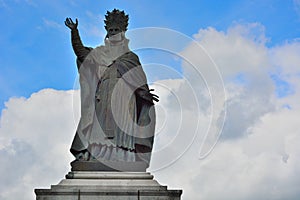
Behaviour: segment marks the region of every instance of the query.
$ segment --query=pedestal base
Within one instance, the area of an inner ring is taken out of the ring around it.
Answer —
[[[149,167],[147,163],[139,161],[137,162],[126,162],[106,161],[100,161],[102,162],[96,161],[95,162],[89,161],[75,161],[71,162],[71,171],[117,171],[136,172],[146,172],[146,169]]]
[[[183,190],[168,190],[167,186],[163,186],[153,179],[153,177],[150,173],[142,172],[91,172],[73,171],[66,175],[66,179],[62,180],[58,185],[52,185],[50,189],[35,189],[36,197],[37,200],[109,200],[179,200]]]

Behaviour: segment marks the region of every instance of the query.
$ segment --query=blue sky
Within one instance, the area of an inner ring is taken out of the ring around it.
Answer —
[[[164,27],[178,31],[191,37],[201,28],[213,27],[220,31],[224,31],[234,23],[260,22],[265,28],[265,35],[269,39],[267,46],[274,46],[299,37],[300,33],[300,16],[296,1],[288,0],[266,0],[262,1],[254,0],[238,0],[216,1],[203,0],[199,1],[159,1],[161,2],[131,0],[127,1],[78,1],[74,0],[66,1],[0,0],[0,7],[1,32],[0,41],[1,47],[0,58],[0,109],[4,108],[4,104],[9,98],[14,96],[18,97],[23,96],[27,97],[43,88],[72,89],[76,75],[76,69],[74,65],[75,58],[71,48],[69,30],[65,27],[63,22],[66,17],[78,18],[82,39],[86,45],[95,46],[101,44],[104,33],[103,22],[103,16],[106,11],[116,7],[125,10],[130,16],[130,22],[129,29],[145,27]],[[89,32],[89,28],[96,28],[93,32]]]
[[[76,59],[71,46],[70,31],[64,24],[65,17],[78,18],[81,37],[84,45],[94,47],[102,44],[105,33],[103,21],[105,12],[114,8],[123,9],[130,16],[128,36],[133,47],[139,46],[138,42],[145,42],[145,47],[136,50],[153,88],[160,97],[160,101],[156,105],[157,122],[153,154],[149,170],[160,183],[169,187],[184,190],[183,200],[206,199],[239,199],[248,200],[264,198],[298,200],[300,195],[300,151],[300,130],[299,125],[300,103],[300,0],[202,0],[180,1],[163,0],[159,1],[147,0],[113,0],[107,1],[83,0],[0,0],[0,131],[0,175],[3,181],[0,182],[0,200],[22,199],[27,200],[34,198],[33,188],[46,188],[60,181],[70,169],[69,163],[74,159],[69,150],[80,115],[79,95],[77,77]],[[155,48],[146,48],[152,44]]]

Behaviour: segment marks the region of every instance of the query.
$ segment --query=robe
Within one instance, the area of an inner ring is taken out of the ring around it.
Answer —
[[[141,66],[138,56],[128,49],[128,40],[122,32],[123,40],[117,43],[110,43],[107,39],[104,45],[95,48],[95,49],[84,47],[81,41],[77,30],[72,30],[72,43],[74,51],[77,56],[77,65],[79,74],[81,102],[81,116],[71,148],[72,154],[76,157],[83,152],[90,152],[90,160],[104,160],[130,162],[143,161],[149,164],[150,160],[153,143],[155,124],[155,113],[154,106],[148,86],[145,74]]]

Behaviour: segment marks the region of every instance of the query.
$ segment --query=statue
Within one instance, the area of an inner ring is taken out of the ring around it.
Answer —
[[[133,166],[137,163],[145,163],[143,170],[144,172],[149,165],[153,144],[155,124],[155,118],[154,101],[158,101],[158,96],[151,93],[154,90],[148,88],[146,77],[138,57],[136,54],[129,50],[128,44],[129,40],[124,36],[127,29],[129,17],[122,11],[115,9],[105,15],[105,27],[107,34],[104,40],[104,44],[95,48],[86,47],[82,44],[77,27],[78,27],[78,20],[74,23],[71,18],[66,18],[65,25],[71,29],[71,36],[72,46],[77,58],[77,65],[79,74],[81,102],[81,116],[73,142],[70,150],[76,159],[72,163],[86,163],[83,165],[89,165],[89,163],[119,163],[121,167],[115,170],[124,171],[128,170],[128,166]],[[106,170],[113,170],[111,166],[109,168],[93,167],[91,168],[80,165],[79,170],[93,170],[97,171]]]

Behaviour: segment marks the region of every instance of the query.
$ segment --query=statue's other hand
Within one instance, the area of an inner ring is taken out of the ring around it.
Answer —
[[[156,95],[150,92],[155,90],[153,89],[148,90],[150,91],[141,90],[137,90],[138,94],[143,98],[150,102],[156,101],[157,103],[159,100],[159,99],[158,95]]]
[[[157,95],[150,93],[149,93],[151,97],[152,100],[158,102],[159,100],[159,99],[158,95]]]
[[[152,91],[154,91],[154,89],[150,89],[149,92],[150,95],[151,97],[152,95],[152,100],[158,102],[159,100],[159,96],[152,93],[150,93]]]
[[[66,23],[64,24],[72,30],[77,29],[78,24],[78,20],[76,17],[76,23],[73,22],[71,18],[66,18],[65,22]]]

